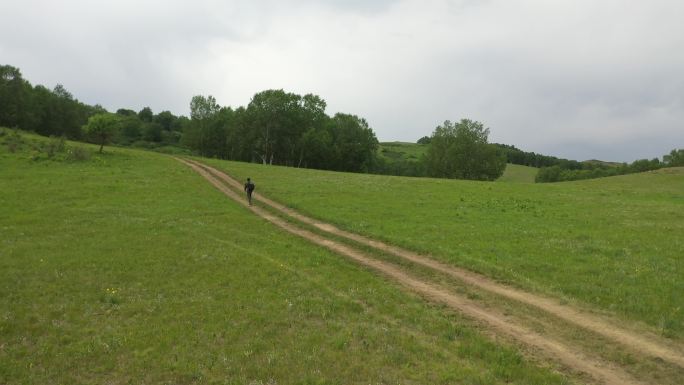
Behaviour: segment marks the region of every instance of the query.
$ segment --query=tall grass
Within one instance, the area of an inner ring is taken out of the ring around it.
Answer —
[[[663,335],[678,339],[684,338],[684,253],[684,169],[558,184],[495,183],[338,173],[220,161],[206,161],[239,178],[253,177],[258,191],[321,219],[335,223],[344,228],[433,255],[438,259],[474,270],[521,287],[550,294],[632,320],[644,321]]]
[[[568,382],[550,369],[533,366],[512,348],[500,345],[483,336],[458,315],[431,305],[336,255],[285,234],[224,197],[199,176],[165,155],[112,148],[83,162],[33,161],[25,154],[0,148],[0,208],[0,384],[90,384],[94,383],[253,384],[426,384],[560,384]]]

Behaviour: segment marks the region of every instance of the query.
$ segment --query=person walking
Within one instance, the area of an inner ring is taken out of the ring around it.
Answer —
[[[252,194],[255,188],[255,184],[249,179],[251,178],[247,178],[247,181],[244,186],[244,189],[247,194],[247,198],[248,200],[249,206],[252,206]]]

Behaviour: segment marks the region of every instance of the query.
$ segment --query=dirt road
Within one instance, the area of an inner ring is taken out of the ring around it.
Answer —
[[[684,357],[677,348],[658,342],[655,336],[642,336],[630,331],[619,329],[602,319],[549,299],[500,284],[480,275],[444,264],[428,257],[379,241],[345,231],[330,224],[315,220],[256,193],[254,199],[271,207],[278,215],[257,206],[248,206],[243,196],[234,190],[242,191],[242,184],[218,170],[194,161],[178,159],[200,174],[219,190],[232,199],[248,207],[251,211],[284,230],[353,260],[381,273],[413,291],[433,301],[442,303],[484,324],[496,333],[505,335],[534,348],[546,356],[551,357],[569,369],[587,374],[599,383],[610,384],[641,384],[619,367],[594,357],[559,340],[538,333],[512,320],[501,313],[430,282],[415,277],[394,265],[348,245],[320,235],[280,218],[281,214],[335,236],[344,238],[374,248],[447,275],[470,285],[506,298],[530,305],[571,323],[611,339],[636,352],[651,355],[684,367]]]

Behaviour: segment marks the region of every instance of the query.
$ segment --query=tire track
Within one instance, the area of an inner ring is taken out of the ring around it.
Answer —
[[[223,183],[199,163],[176,158],[202,176],[221,192],[261,217],[284,230],[353,260],[362,265],[374,270],[432,301],[444,304],[475,320],[484,324],[499,334],[505,335],[540,351],[545,355],[554,359],[570,370],[584,373],[600,383],[608,385],[635,385],[642,384],[619,368],[588,356],[556,340],[541,335],[523,326],[512,323],[503,315],[491,309],[486,309],[475,302],[460,295],[448,291],[438,286],[413,277],[394,265],[374,258],[348,245],[328,239],[320,235],[299,227],[257,206],[249,206],[244,198]],[[243,188],[240,184],[233,180],[229,183],[233,186]]]
[[[534,307],[563,320],[607,338],[626,347],[635,352],[658,358],[684,368],[684,354],[683,350],[658,342],[661,338],[654,334],[642,335],[626,330],[596,316],[582,312],[569,306],[559,304],[556,300],[527,292],[498,283],[484,276],[460,268],[445,264],[423,255],[367,237],[340,229],[333,225],[316,220],[272,200],[255,193],[254,198],[291,217],[325,232],[386,252],[414,263],[437,271],[468,284],[481,289]],[[194,164],[206,170],[216,177],[236,188],[242,189],[242,185],[238,181],[221,171],[198,162],[189,161]]]

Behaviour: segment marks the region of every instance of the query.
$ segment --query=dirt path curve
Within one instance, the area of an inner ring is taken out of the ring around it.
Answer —
[[[684,368],[684,352],[680,349],[672,347],[660,342],[661,338],[655,335],[640,335],[630,331],[622,329],[615,325],[594,315],[588,314],[566,305],[562,305],[556,300],[530,293],[498,283],[482,275],[442,263],[433,259],[402,248],[340,229],[330,224],[318,221],[260,195],[255,194],[254,198],[297,220],[315,227],[323,231],[375,248],[448,275],[468,284],[510,299],[533,306],[555,316],[580,327],[608,338],[636,352],[660,358]],[[209,166],[194,161],[193,164],[207,170],[214,176],[241,190],[242,184],[223,172]]]
[[[493,310],[483,308],[475,302],[457,294],[448,291],[436,285],[422,281],[411,276],[392,264],[374,258],[356,249],[301,228],[282,219],[257,206],[248,206],[245,198],[223,183],[198,163],[178,159],[205,178],[214,186],[230,198],[243,205],[256,214],[284,230],[353,260],[360,264],[375,270],[417,293],[433,301],[442,303],[469,317],[487,325],[497,333],[508,336],[524,344],[539,350],[545,355],[554,359],[571,370],[585,373],[600,383],[610,385],[635,385],[642,384],[619,368],[596,359],[571,348],[560,342],[544,336],[527,328],[512,323],[503,315]],[[236,187],[242,187],[239,183]]]

